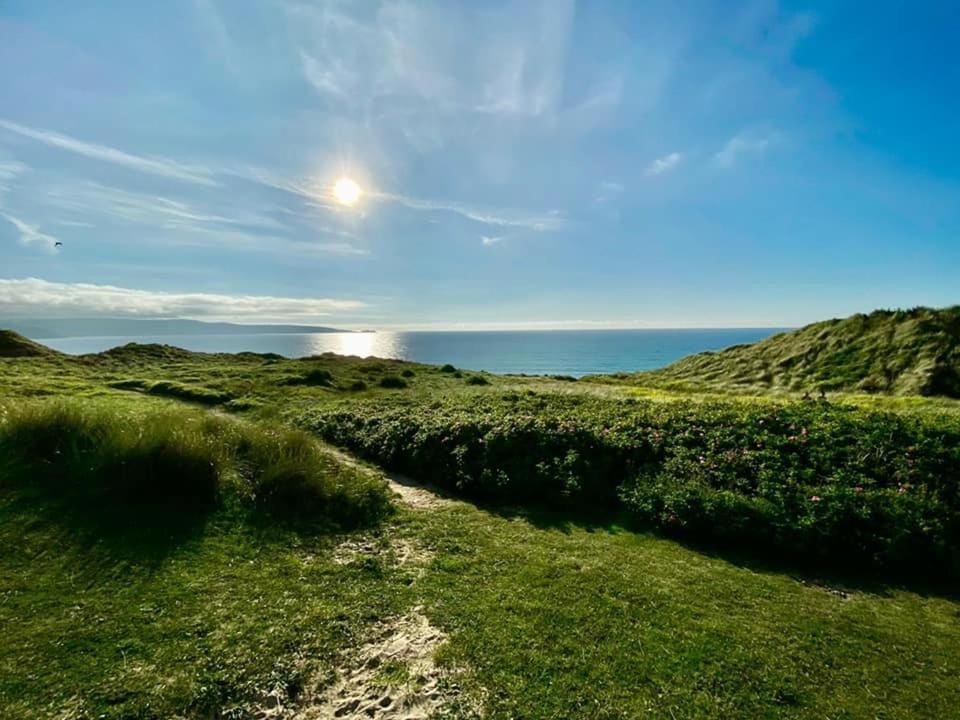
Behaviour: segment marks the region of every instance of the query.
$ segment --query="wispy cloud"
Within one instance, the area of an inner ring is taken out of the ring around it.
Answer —
[[[772,135],[749,132],[741,132],[728,140],[720,151],[713,156],[717,165],[726,168],[732,167],[742,155],[755,155],[760,154],[767,150],[773,139]]]
[[[40,317],[102,317],[185,318],[230,321],[287,322],[310,322],[319,318],[354,311],[366,307],[366,303],[357,300],[322,298],[290,298],[286,297],[150,291],[104,285],[80,283],[57,283],[35,278],[0,280],[0,315]]]
[[[481,241],[484,246],[491,246],[501,242],[505,239],[505,236],[481,236]]]
[[[0,200],[2,200],[3,195],[11,190],[11,183],[21,174],[29,170],[28,166],[20,162],[12,160],[0,160]]]
[[[9,181],[14,179],[20,174],[24,172],[28,169],[28,166],[21,162],[10,160],[0,160],[0,181]]]
[[[474,114],[522,118],[550,117],[560,108],[565,88],[565,65],[575,8],[573,0],[546,0],[526,3],[500,13],[463,13],[450,4],[427,5],[403,2],[384,4],[373,14],[357,4],[284,2],[297,48],[302,76],[320,94],[352,109],[380,107],[382,99],[407,114]],[[614,89],[618,101],[621,88],[601,87],[602,102],[608,102]]]
[[[657,176],[673,169],[682,161],[682,155],[678,152],[674,152],[654,160],[645,170],[645,175],[649,177]]]
[[[114,148],[87,142],[53,131],[28,127],[0,119],[0,128],[47,145],[59,148],[79,155],[125,167],[140,172],[203,185],[214,186],[218,184],[207,169],[185,165],[170,159],[139,156]]]
[[[300,56],[302,71],[306,80],[319,92],[323,94],[328,94],[341,97],[345,95],[345,91],[341,85],[342,71],[325,65],[304,50],[300,50]]]
[[[624,192],[625,188],[623,184],[613,181],[602,181],[594,198],[594,205],[603,205],[616,199]]]
[[[566,220],[559,211],[553,210],[542,213],[532,213],[528,211],[475,206],[457,202],[439,201],[415,198],[397,194],[378,192],[372,196],[380,200],[396,203],[415,210],[452,212],[470,220],[484,224],[505,227],[517,227],[541,232],[557,230],[564,226]]]
[[[49,202],[57,207],[81,213],[94,212],[133,222],[162,227],[167,222],[202,225],[238,226],[274,230],[285,230],[283,224],[267,215],[242,208],[230,208],[230,214],[201,210],[191,203],[162,196],[130,191],[98,183],[88,181],[76,183],[55,185],[48,189],[46,195]]]
[[[190,203],[165,197],[129,191],[91,182],[52,186],[46,193],[47,201],[55,207],[81,217],[95,216],[125,223],[134,223],[152,229],[163,238],[164,243],[184,246],[228,248],[232,251],[260,251],[303,256],[330,255],[366,255],[370,252],[346,241],[350,236],[334,228],[316,227],[298,233],[317,236],[316,240],[292,239],[286,225],[265,214],[250,210],[229,208],[220,212],[201,209]],[[90,224],[67,219],[60,224],[80,227]],[[336,236],[333,241],[322,240],[331,235]],[[149,242],[149,235],[141,240]]]
[[[41,232],[38,226],[30,224],[14,216],[4,213],[0,213],[0,217],[4,218],[16,228],[19,233],[21,244],[30,247],[38,247],[48,252],[53,253],[57,251],[56,243],[58,242],[57,238],[51,235]]]

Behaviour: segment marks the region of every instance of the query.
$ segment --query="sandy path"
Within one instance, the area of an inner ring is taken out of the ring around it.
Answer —
[[[431,509],[455,505],[457,501],[444,497],[434,490],[405,476],[387,472],[375,467],[365,464],[353,456],[332,446],[324,445],[324,451],[342,463],[369,473],[378,475],[386,480],[391,489],[401,502],[411,507],[422,509]]]

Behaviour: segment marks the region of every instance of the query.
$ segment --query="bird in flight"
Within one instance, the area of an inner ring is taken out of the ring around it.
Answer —
[[[62,247],[63,245],[63,243],[59,241],[57,241],[54,243],[54,247]]]

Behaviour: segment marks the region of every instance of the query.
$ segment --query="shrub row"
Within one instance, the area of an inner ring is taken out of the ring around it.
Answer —
[[[276,516],[351,526],[374,521],[390,510],[389,494],[384,482],[333,460],[307,432],[289,429],[277,430],[220,417],[191,408],[135,411],[113,404],[54,401],[29,403],[13,407],[0,407],[0,485],[15,485],[53,491],[60,497],[104,505],[202,512],[230,500]]]
[[[634,518],[672,533],[769,549],[810,558],[901,567],[919,564],[956,573],[960,564],[960,422],[929,423],[918,417],[816,403],[673,402],[621,401],[554,395],[527,396],[507,393],[455,401],[424,404],[381,401],[334,411],[314,410],[302,416],[299,422],[322,437],[390,468],[482,500],[507,503],[526,502],[580,508],[587,505],[627,510]]]

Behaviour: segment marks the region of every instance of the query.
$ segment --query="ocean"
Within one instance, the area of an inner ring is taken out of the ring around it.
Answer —
[[[575,331],[472,331],[278,334],[218,335],[178,335],[123,337],[74,337],[37,340],[68,354],[94,353],[130,342],[167,344],[202,352],[242,352],[276,353],[288,357],[299,357],[328,352],[349,355],[402,359],[433,364],[449,363],[462,368],[500,373],[551,374],[577,376],[656,369],[687,355],[708,350],[719,350],[733,345],[754,342],[782,330],[777,328],[745,329],[579,330]]]

